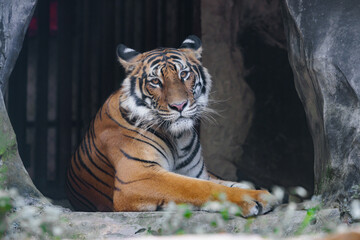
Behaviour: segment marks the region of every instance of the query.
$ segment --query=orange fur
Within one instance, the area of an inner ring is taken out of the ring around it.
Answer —
[[[171,145],[173,136],[167,132],[165,128],[155,125],[152,131],[146,124],[143,128],[131,119],[131,112],[123,107],[122,103],[128,99],[123,85],[118,91],[111,95],[98,112],[82,142],[72,158],[67,176],[68,196],[71,203],[76,209],[86,211],[134,211],[155,210],[171,201],[179,203],[183,202],[201,206],[215,193],[226,193],[229,200],[239,205],[242,209],[244,216],[258,214],[253,210],[259,207],[268,211],[277,202],[267,191],[233,188],[220,184],[211,177],[207,180],[190,177],[171,172],[169,162],[174,151]],[[136,87],[149,94],[156,100],[158,109],[169,111],[168,104],[185,100],[192,104],[196,100],[191,90],[194,86],[196,73],[190,72],[187,81],[180,81],[178,71],[170,65],[163,66],[162,88],[156,88],[149,83],[140,84],[140,80],[136,80]],[[156,50],[141,54],[123,64],[125,68],[132,69],[128,77],[134,76],[139,77],[149,70],[150,64],[159,58],[154,59],[150,62],[143,61]],[[173,50],[164,49],[162,53],[170,55],[169,51],[177,51],[184,55],[185,60],[197,65],[201,64],[196,57],[195,53],[189,49]],[[172,161],[176,161],[175,157]]]

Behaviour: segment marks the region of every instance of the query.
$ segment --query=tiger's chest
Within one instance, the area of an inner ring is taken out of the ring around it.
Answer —
[[[172,169],[173,172],[177,173],[191,177],[198,177],[199,172],[203,166],[203,160],[201,152],[201,147],[198,135],[195,131],[190,131],[183,134],[179,137],[175,139],[175,143],[176,151],[174,162]]]

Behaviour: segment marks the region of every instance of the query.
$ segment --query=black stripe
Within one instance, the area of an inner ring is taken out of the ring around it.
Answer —
[[[80,179],[75,173],[71,167],[70,168],[70,172],[78,181],[79,182],[87,188],[90,188],[90,185],[86,182]]]
[[[163,54],[159,53],[155,53],[148,56],[149,57],[150,57],[148,60],[144,59],[149,63],[158,57],[159,57]]]
[[[199,178],[203,172],[205,164],[204,165],[204,161],[202,167],[200,171],[196,176],[196,178]]]
[[[91,187],[92,188],[97,192],[103,196],[107,199],[108,199],[112,204],[113,200],[111,197],[99,190],[95,187],[93,185],[89,184]]]
[[[177,166],[176,169],[177,170],[182,168],[186,166],[191,162],[198,152],[200,148],[200,143],[198,140],[196,146],[194,150],[186,160],[180,163],[181,164]]]
[[[146,105],[143,100],[138,97],[135,92],[136,83],[136,79],[135,77],[131,77],[130,93],[132,97],[133,96],[135,98],[135,102],[137,106],[146,106]]]
[[[110,119],[116,123],[116,124],[122,128],[126,129],[126,130],[134,132],[139,135],[149,140],[157,145],[165,152],[167,151],[158,143],[154,140],[135,130],[131,129],[128,128],[122,125],[118,122],[108,113],[106,113]],[[120,112],[123,118],[128,124],[133,125],[134,125],[128,117],[122,112],[122,108],[121,107]],[[172,153],[171,148],[169,148],[169,149]]]
[[[67,190],[68,188],[68,194],[71,196],[68,196],[69,201],[71,205],[76,209],[74,210],[87,211],[91,211],[95,212],[97,210],[95,206],[93,207],[92,207],[79,198],[82,195],[79,195],[76,193],[75,192],[70,185],[70,183],[66,182]],[[81,206],[78,205],[80,204]]]
[[[183,56],[180,52],[174,51],[169,51],[166,53],[169,53],[174,54],[179,56]]]
[[[193,169],[200,163],[202,158],[200,157],[196,164],[189,169],[187,170],[189,171]]]
[[[152,67],[160,62],[160,59],[156,59],[158,60],[153,61],[150,66],[152,69]]]
[[[207,169],[208,173],[209,173],[214,176],[220,180],[225,180],[219,176],[208,170]]]
[[[135,180],[129,181],[125,181],[121,180],[118,176],[115,175],[116,180],[122,184],[127,185],[125,184],[130,184],[136,182],[142,181],[150,179],[151,178],[146,178]]]
[[[69,190],[72,192],[72,196],[78,200],[81,204],[85,206],[89,209],[93,211],[96,211],[97,209],[97,207],[90,201],[84,196],[80,194],[79,195],[68,181],[66,181],[66,185],[67,185]],[[81,198],[82,200],[78,199]]]
[[[163,210],[163,205],[164,207],[165,200],[164,199],[162,200],[161,201],[158,205],[157,203],[156,210],[154,211],[159,211]]]
[[[96,152],[95,153],[102,162],[108,166],[108,167],[113,168],[112,164],[111,163],[107,157],[102,153],[101,152],[97,147],[95,143],[94,138],[96,138],[96,136],[94,128],[94,123],[93,121],[92,128],[90,130],[92,144]],[[101,157],[101,158],[97,155],[99,154]],[[89,144],[90,146],[90,143]]]
[[[78,147],[73,155],[73,161],[75,164],[77,169],[80,170],[80,167],[77,162],[76,159],[77,151],[78,153],[79,149]]]
[[[104,105],[102,105],[99,110],[97,114],[97,117],[98,115],[101,121],[102,119],[102,110]]]
[[[86,141],[83,141],[83,144],[84,142],[86,152],[84,152],[82,153],[86,154],[91,163],[100,171],[107,175],[111,177],[113,177],[112,175],[103,169],[94,162],[91,156],[87,145],[86,146]],[[89,140],[88,143],[90,144]]]
[[[103,159],[101,156],[101,154],[100,156],[97,150],[95,153],[95,154],[98,159],[110,168],[113,169],[113,166],[105,161]]]
[[[203,81],[203,85],[206,86],[206,82],[205,73],[204,75],[203,67],[199,66],[198,67],[199,71],[200,69],[200,74]]]
[[[77,187],[81,190],[82,189],[75,180],[71,172],[69,170],[68,173],[68,181],[71,180],[71,182],[75,183]]]
[[[92,133],[91,131],[91,141],[93,146],[95,150],[95,153],[99,160],[100,160],[106,165],[110,168],[112,169],[113,167],[108,159],[105,155],[101,153],[99,149],[97,147],[94,140],[95,133]]]
[[[95,149],[98,153],[109,165],[108,166],[112,168],[113,167],[109,159],[99,150],[95,144],[94,145]]]
[[[154,148],[167,160],[167,158],[163,152],[155,146],[154,145],[150,143],[145,141],[138,138],[133,137],[128,135],[123,135],[126,137],[142,142],[149,145]]]
[[[112,201],[112,198],[111,198],[107,195],[99,190],[91,184],[86,182],[82,180],[77,176],[76,176],[74,172],[72,172],[77,180],[81,183],[88,188],[92,188],[93,189],[105,197],[111,201]],[[71,168],[70,170],[72,170]]]
[[[173,62],[180,64],[182,69],[184,69],[185,68],[183,62],[180,60],[174,59]],[[179,59],[180,59],[180,58],[179,57]]]
[[[85,147],[87,150],[87,151],[91,153],[92,151],[91,145],[90,144],[91,132],[91,128],[90,128],[87,133],[83,142],[84,142]],[[87,139],[88,144],[86,144],[86,137]]]
[[[80,156],[79,151],[77,154],[80,165],[93,177],[98,181],[102,183],[104,185],[110,188],[110,185],[109,185],[97,177],[87,166],[83,161]]]
[[[190,151],[194,143],[196,136],[195,132],[194,134],[193,132],[193,136],[189,144],[183,148],[182,147],[181,151],[185,151],[187,153]]]
[[[143,87],[142,89],[143,85],[143,78],[139,78],[139,87],[141,95],[142,100],[145,101],[146,96],[145,95],[143,92]]]
[[[154,161],[152,161],[141,159],[134,157],[131,156],[126,153],[121,149],[120,150],[127,159],[141,162],[146,163],[155,164],[161,166],[160,164]]]
[[[175,59],[178,60],[182,61],[182,60],[179,56],[175,55],[169,55],[169,57],[175,60]]]
[[[174,156],[173,151],[172,151],[174,148],[172,144],[168,138],[166,136],[162,135],[158,132],[152,128],[148,128],[150,129],[146,129],[147,131],[152,133],[153,134],[157,137],[161,139],[167,146],[171,152],[174,158]]]

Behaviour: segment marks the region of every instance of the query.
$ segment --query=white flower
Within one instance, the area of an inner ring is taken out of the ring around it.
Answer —
[[[51,222],[57,221],[60,216],[61,212],[62,211],[58,208],[51,206],[48,206],[44,207],[42,216],[44,220],[44,221]]]
[[[360,219],[360,200],[353,200],[351,203],[350,207],[350,211],[351,215],[354,219]]]
[[[165,208],[167,211],[176,211],[177,207],[176,203],[172,201],[170,202],[169,202]]]
[[[294,192],[299,196],[303,198],[307,196],[307,192],[306,189],[300,186],[294,188]]]
[[[54,226],[52,229],[53,234],[56,236],[57,236],[61,235],[63,231],[62,228],[58,227],[59,226]]]
[[[38,209],[36,207],[32,206],[26,206],[18,210],[19,216],[24,219],[32,219],[37,212],[38,212]]]
[[[17,189],[13,188],[12,188],[8,190],[8,192],[11,197],[15,197],[19,196]]]
[[[230,206],[229,206],[228,210],[229,214],[235,215],[239,213],[241,213],[241,211],[239,207],[237,205],[233,204]]]
[[[294,202],[290,202],[287,207],[286,210],[285,214],[285,218],[287,218],[292,217],[295,212],[295,211],[297,207],[297,206]]]
[[[226,201],[227,197],[225,193],[220,193],[218,196],[219,200],[222,201]]]
[[[30,222],[29,220],[29,224],[28,224],[30,228],[34,229],[39,227],[42,223],[41,219],[39,217],[35,217],[37,218],[33,218]]]
[[[216,201],[210,201],[206,203],[204,207],[205,210],[210,211],[220,211],[222,209],[222,205],[218,202]]]
[[[277,199],[280,201],[282,201],[284,197],[285,193],[284,188],[278,186],[274,186],[272,189],[272,193],[276,198]]]

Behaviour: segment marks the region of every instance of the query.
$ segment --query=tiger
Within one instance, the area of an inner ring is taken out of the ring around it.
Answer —
[[[210,75],[201,62],[202,42],[196,35],[190,35],[184,40],[179,48],[158,48],[147,52],[141,53],[122,44],[118,45],[116,52],[118,60],[125,70],[126,76],[119,89],[109,97],[98,111],[78,148],[74,153],[69,164],[66,183],[68,199],[76,211],[153,211],[163,209],[170,202],[191,204],[198,207],[203,206],[214,194],[225,193],[228,200],[238,205],[244,217],[259,215],[270,211],[278,202],[276,198],[266,190],[256,190],[247,188],[244,184],[219,179],[207,171],[202,154],[199,136],[195,127],[204,112],[208,111],[209,94],[212,83]]]

